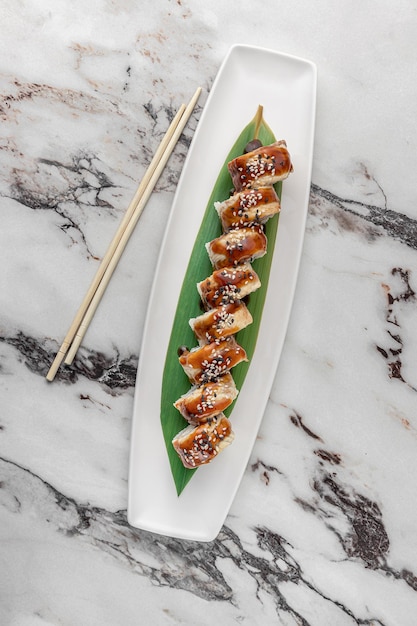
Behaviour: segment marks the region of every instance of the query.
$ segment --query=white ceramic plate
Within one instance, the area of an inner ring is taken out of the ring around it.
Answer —
[[[174,200],[159,259],[148,310],[140,356],[136,385],[131,439],[128,520],[132,526],[177,538],[210,542],[216,537],[225,519],[249,459],[269,396],[284,341],[292,304],[301,254],[310,189],[316,101],[316,67],[311,62],[273,51],[237,44],[231,48],[215,80],[190,147]],[[192,248],[210,195],[227,154],[242,130],[254,116],[260,103],[264,108],[264,117],[277,139],[286,139],[295,170],[283,184],[282,207],[267,296],[256,348],[245,382],[240,392],[231,416],[236,439],[214,462],[199,469],[178,498],[173,481],[160,423],[160,403],[163,369],[178,298]]]

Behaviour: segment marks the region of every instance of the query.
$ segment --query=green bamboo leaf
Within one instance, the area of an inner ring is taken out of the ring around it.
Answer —
[[[190,348],[198,344],[189,324],[189,319],[202,314],[200,298],[195,284],[204,279],[212,273],[212,267],[205,248],[205,244],[220,235],[222,231],[220,220],[214,207],[214,202],[226,200],[229,196],[232,188],[232,183],[227,167],[229,161],[242,154],[247,143],[257,137],[265,146],[275,141],[275,137],[263,118],[263,113],[261,105],[254,118],[242,131],[226,158],[208,202],[192,252],[179,296],[178,302],[165,361],[161,397],[161,424],[174,481],[179,496],[197,469],[185,469],[172,445],[172,438],[188,424],[172,404],[190,389],[190,383],[178,360],[178,346],[186,345]],[[278,215],[266,223],[265,231],[268,241],[268,251],[265,256],[253,262],[253,267],[261,281],[261,287],[250,296],[248,306],[253,318],[253,323],[238,333],[237,340],[247,352],[249,362],[254,352],[266,295],[278,223]],[[244,362],[235,367],[232,372],[237,388],[241,390],[250,363]],[[278,195],[281,196],[281,182],[275,186]],[[229,416],[233,408],[233,404],[225,413]]]

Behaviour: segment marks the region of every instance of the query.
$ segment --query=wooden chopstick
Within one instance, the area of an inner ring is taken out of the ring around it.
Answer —
[[[185,111],[185,105],[182,105],[172,121],[141,182],[121,222],[117,231],[104,256],[85,296],[72,322],[60,348],[48,372],[46,377],[48,381],[52,381],[67,353],[70,346],[102,278],[117,246],[148,184],[150,178],[167,146],[172,135]]]
[[[199,86],[186,108],[183,104],[177,113],[152,160],[144,177],[104,257],[81,305],[49,370],[46,377],[48,381],[52,381],[66,355],[65,363],[71,364],[79,346],[116,266],[142,212],[187,122],[202,92]]]

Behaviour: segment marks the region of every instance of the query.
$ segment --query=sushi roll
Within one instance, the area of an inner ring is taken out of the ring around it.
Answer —
[[[215,381],[211,381],[191,388],[188,392],[179,398],[174,404],[184,418],[191,424],[198,424],[206,421],[210,418],[223,411],[230,405],[238,395],[238,391],[230,373],[226,373]]]
[[[245,351],[236,341],[233,337],[228,337],[221,341],[207,344],[182,353],[179,358],[179,361],[191,382],[196,383],[202,383],[216,380],[242,361],[247,361],[247,356]]]
[[[248,227],[228,231],[228,232],[206,244],[206,248],[213,267],[217,269],[228,266],[235,266],[241,263],[250,262],[257,258],[261,257],[266,253],[267,247],[267,239],[261,227],[248,228]]]
[[[251,293],[258,289],[261,285],[260,279],[249,263],[234,267],[225,267],[215,271],[209,277],[197,284],[197,288],[204,306],[208,309],[235,302],[244,298]]]
[[[253,319],[248,309],[244,303],[240,301],[220,306],[212,309],[195,318],[190,318],[189,323],[200,345],[212,342],[218,342],[235,334],[252,323]]]
[[[231,424],[223,413],[233,402],[239,393],[230,371],[238,363],[248,360],[246,352],[237,342],[234,335],[253,322],[252,316],[243,300],[261,286],[260,278],[251,266],[252,261],[265,255],[267,250],[267,238],[264,231],[264,224],[280,211],[280,201],[273,186],[277,182],[285,179],[294,169],[284,140],[278,141],[268,146],[260,146],[260,142],[256,140],[246,147],[246,153],[230,161],[228,167],[234,188],[233,195],[225,201],[213,203],[223,230],[222,234],[206,244],[206,249],[213,268],[212,274],[196,284],[205,312],[188,321],[200,345],[190,350],[182,347],[179,351],[179,361],[192,386],[187,392],[174,402],[174,406],[189,424],[173,438],[172,443],[185,468],[194,469],[209,462],[223,449],[233,441],[234,436]]]
[[[237,191],[247,188],[253,188],[261,186],[273,185],[277,182],[285,179],[293,170],[290,154],[287,149],[286,142],[282,140],[273,143],[268,146],[262,146],[252,151],[237,157],[228,163],[228,168],[234,186]]]
[[[197,467],[208,463],[233,441],[234,435],[230,421],[221,413],[208,421],[196,427],[188,426],[177,434],[172,441],[173,446],[178,454],[183,464],[186,468],[193,469]]]
[[[255,189],[246,189],[235,193],[229,198],[222,202],[216,202],[214,206],[219,216],[224,231],[226,232],[231,229],[237,229],[263,225],[272,217],[280,211],[280,201],[273,187],[262,187]]]

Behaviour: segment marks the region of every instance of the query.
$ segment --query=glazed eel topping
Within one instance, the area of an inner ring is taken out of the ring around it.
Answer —
[[[234,192],[229,199],[214,204],[223,228],[223,235],[205,244],[214,272],[196,285],[206,312],[189,320],[199,345],[194,348],[181,350],[179,360],[192,385],[189,391],[178,399],[174,405],[189,424],[175,436],[172,443],[185,467],[194,468],[208,463],[233,441],[234,435],[230,420],[222,413],[237,397],[238,393],[230,371],[238,363],[247,359],[246,351],[236,341],[235,334],[254,321],[243,299],[262,285],[251,265],[253,260],[264,255],[267,249],[267,241],[264,230],[265,223],[280,211],[280,202],[273,186],[276,182],[284,179],[294,170],[285,142],[281,140],[268,146],[258,145],[228,163],[228,168],[234,187]]]

